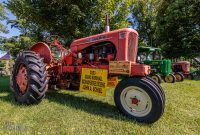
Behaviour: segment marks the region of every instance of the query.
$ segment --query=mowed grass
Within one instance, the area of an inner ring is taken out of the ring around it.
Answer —
[[[16,104],[12,95],[11,92],[5,90],[0,87],[0,134],[32,134],[37,134],[42,135],[46,134],[50,135],[53,134],[57,135],[61,134],[78,135],[93,135],[97,134],[112,135],[114,134],[119,135],[155,135],[159,134],[166,135],[200,135],[200,81],[193,81],[187,80],[183,82],[172,84],[162,83],[162,86],[166,94],[166,106],[164,114],[160,120],[153,124],[148,125],[139,123],[128,119],[120,114],[114,105],[113,96],[113,89],[109,90],[108,91],[107,97],[101,97],[89,94],[63,90],[55,92],[53,91],[48,92],[44,100],[39,105],[25,106]]]

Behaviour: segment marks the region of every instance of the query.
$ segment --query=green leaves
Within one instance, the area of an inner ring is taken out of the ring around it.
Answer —
[[[47,32],[51,34],[55,34],[60,35],[65,37],[67,41],[72,41],[70,40],[75,39],[98,33],[103,32],[105,28],[105,13],[110,13],[110,19],[111,29],[116,29],[126,27],[129,25],[127,17],[129,13],[129,9],[131,0],[107,0],[109,1],[101,0],[73,0],[75,1],[67,0],[44,0],[40,1],[24,0],[11,0],[13,1],[8,1],[7,6],[17,17],[18,20],[25,20],[26,24],[18,27],[21,29],[26,29],[25,33],[29,32],[29,34],[33,32],[32,26],[36,26],[39,31],[41,31],[37,33]]]
[[[131,27],[136,28],[139,33],[139,45],[146,45],[154,47],[162,47],[164,56],[170,58],[187,57],[191,57],[199,55],[200,49],[200,9],[200,2],[196,0],[72,0],[9,0],[6,4],[7,8],[11,10],[14,15],[16,15],[17,19],[8,21],[14,27],[19,28],[22,34],[26,37],[30,37],[31,41],[41,41],[45,35],[59,35],[63,37],[69,46],[72,40],[91,35],[103,32],[105,29],[105,14],[108,13],[110,18],[110,24],[111,30],[133,26]],[[1,16],[5,17],[0,5],[0,19]],[[1,30],[1,23],[0,25],[0,32]]]
[[[26,50],[34,44],[34,43],[30,37],[24,36],[18,36],[20,37],[15,36],[17,37],[13,37],[6,39],[8,38],[1,38],[0,43],[0,50],[9,51],[13,57],[17,57],[15,56],[21,51]]]
[[[110,18],[110,24],[111,30],[130,26],[127,17],[130,13],[129,9],[131,2],[131,0],[77,0],[41,0],[7,0],[6,7],[18,18],[15,20],[10,20],[8,23],[12,24],[12,27],[18,28],[22,34],[18,37],[15,37],[8,39],[3,44],[5,50],[10,51],[12,55],[16,55],[20,51],[26,49],[35,42],[43,40],[43,37],[47,35],[58,35],[64,38],[68,46],[69,46],[72,40],[83,37],[99,33],[105,31],[105,14],[109,12]]]
[[[138,30],[140,37],[139,42],[141,42],[145,43],[150,46],[156,46],[155,41],[156,37],[155,36],[155,27],[156,22],[157,10],[158,4],[159,4],[157,0],[147,0],[143,1],[139,0],[135,0],[133,3],[132,7],[131,11],[132,10],[131,14],[133,19],[131,20],[132,26]]]
[[[196,16],[196,13],[200,14],[200,8],[196,8],[196,11],[192,10],[200,4],[200,2],[193,0],[188,1],[186,0],[178,1],[180,0],[175,0],[171,3],[168,1],[169,2],[163,1],[162,2],[158,9],[158,14],[156,26],[156,30],[157,44],[160,44],[164,51],[164,55],[167,57],[172,58],[179,58],[180,56],[187,57],[191,57],[198,56],[200,51],[200,40],[199,36],[200,31],[199,27],[200,23],[200,16]],[[196,17],[194,18],[195,15]]]
[[[6,14],[5,8],[4,7],[2,3],[0,3],[0,21],[2,21],[6,19],[7,19]],[[5,25],[0,22],[0,34],[1,32],[4,33],[8,33],[8,29],[7,31],[6,26],[3,26]]]
[[[168,58],[178,58],[182,56],[185,57],[193,57],[199,55],[200,49],[200,40],[199,36],[200,30],[200,2],[195,0],[164,0],[161,1],[157,0],[147,0],[143,1],[137,0],[133,2],[132,11],[132,15],[133,19],[131,20],[132,26],[136,28],[139,32],[140,37],[139,41],[139,45],[142,44],[146,44],[150,46],[157,47],[161,47],[163,51],[163,55]]]

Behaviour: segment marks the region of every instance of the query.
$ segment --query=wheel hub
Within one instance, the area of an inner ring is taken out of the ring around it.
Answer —
[[[139,100],[135,97],[130,99],[133,101],[132,102],[132,104],[139,105],[137,104],[141,101]]]
[[[156,76],[152,76],[152,80],[153,79],[156,81],[158,81],[158,78]]]
[[[173,78],[173,77],[169,75],[169,76],[166,77],[166,81],[168,82],[172,82]]]
[[[133,115],[138,116],[143,116],[149,113],[150,109],[151,111],[152,104],[151,100],[147,93],[142,89],[137,87],[131,86],[126,88],[125,89],[122,94],[121,96],[121,100],[122,104],[126,110],[133,114]]]
[[[27,89],[28,80],[27,77],[27,69],[25,65],[23,64],[22,63],[19,67],[18,72],[16,76],[16,80],[18,87],[19,85],[20,91],[23,95],[24,93],[25,95],[25,93]]]
[[[179,82],[181,80],[181,76],[177,74],[178,75],[175,75],[176,78]]]

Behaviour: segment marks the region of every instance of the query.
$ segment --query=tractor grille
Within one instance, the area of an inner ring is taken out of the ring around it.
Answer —
[[[136,35],[132,32],[130,32],[128,38],[128,49],[127,53],[128,51],[128,56],[127,57],[129,61],[134,61],[135,56],[136,58],[135,52],[136,54],[134,46],[135,42],[134,44],[135,41],[134,38],[135,40],[134,35]]]

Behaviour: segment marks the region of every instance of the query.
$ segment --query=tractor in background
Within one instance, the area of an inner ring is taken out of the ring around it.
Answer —
[[[165,82],[169,83],[173,83],[177,81],[179,82],[184,80],[184,76],[179,72],[177,72],[174,74],[172,73],[171,66],[171,60],[167,59],[162,59],[162,57],[160,53],[161,49],[160,48],[146,47],[141,46],[141,47],[138,48],[138,61],[141,63],[151,66],[151,75],[150,73],[151,78],[160,83],[162,82],[162,78]]]
[[[101,95],[106,87],[107,82],[102,82],[111,77],[118,77],[123,78],[117,85],[114,92],[114,99],[116,106],[122,114],[139,122],[152,123],[158,120],[163,115],[165,104],[165,97],[164,92],[160,85],[155,81],[147,76],[150,74],[150,66],[144,64],[140,64],[136,62],[138,47],[138,32],[132,29],[127,28],[111,31],[109,31],[109,26],[107,21],[106,31],[100,34],[95,35],[75,40],[71,44],[69,49],[64,48],[61,42],[57,38],[50,42],[39,42],[34,45],[27,51],[20,52],[16,59],[12,73],[12,85],[14,96],[17,102],[21,104],[30,104],[39,103],[45,96],[48,87],[53,86],[69,89],[76,89],[81,91],[86,90]]]
[[[176,73],[180,73],[180,72],[185,76],[183,77],[188,78],[192,80],[194,77],[190,72],[190,62],[188,61],[179,61],[177,62],[173,62],[172,65],[172,71]]]
[[[194,79],[196,79],[200,80],[200,56],[198,59],[197,57],[193,59],[197,64],[196,69],[196,71],[194,71],[191,73]]]
[[[192,79],[199,80],[200,80],[200,67],[197,67],[197,70],[190,73],[192,75]]]
[[[190,72],[190,62],[188,61],[183,61],[173,62],[172,65],[172,71],[176,73],[179,72],[181,72],[185,77],[186,78],[190,79],[191,80],[200,78],[200,60],[197,58],[192,59],[196,62],[199,66],[198,66],[196,71]]]

